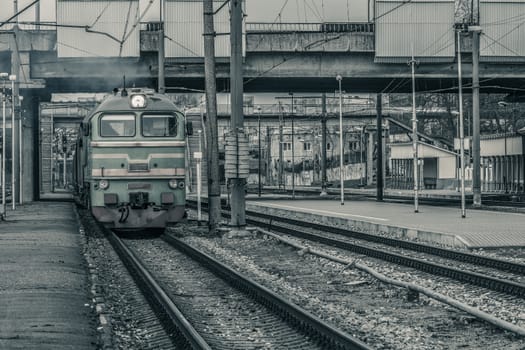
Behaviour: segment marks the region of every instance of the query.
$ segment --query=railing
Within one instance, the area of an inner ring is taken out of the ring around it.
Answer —
[[[19,28],[23,30],[44,30],[48,31],[50,30],[54,31],[57,27],[57,23],[55,22],[40,22],[38,23],[26,21],[19,21],[18,24]],[[11,22],[4,25],[0,28],[0,31],[8,31],[12,30],[14,26],[17,23],[13,22]]]
[[[246,23],[246,31],[252,33],[261,32],[259,33],[290,32],[342,32],[365,33],[374,33],[374,23],[318,23],[271,23],[253,22],[251,23]]]
[[[272,115],[277,116],[282,114],[283,116],[287,117],[292,114],[298,116],[320,116],[322,113],[322,109],[321,104],[306,104],[294,103],[293,110],[289,100],[284,103],[280,104],[268,104],[246,105],[243,108],[243,114],[246,116],[255,116],[258,114],[265,116]],[[344,114],[376,114],[376,109],[375,104],[362,102],[364,103],[343,103],[342,110]],[[338,100],[333,103],[327,103],[326,110],[329,115],[338,114],[339,110],[338,99],[331,98],[327,100]],[[220,115],[229,115],[231,112],[231,104],[217,104],[217,113]],[[200,114],[201,110],[198,107],[187,110],[187,114]],[[205,113],[204,105],[202,108],[202,113]]]

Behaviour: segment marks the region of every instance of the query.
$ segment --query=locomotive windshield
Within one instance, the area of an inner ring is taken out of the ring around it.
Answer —
[[[146,137],[172,137],[177,135],[177,120],[176,116],[172,115],[142,115],[142,135]]]
[[[100,136],[105,137],[116,137],[135,136],[135,115],[119,114],[120,115],[110,114],[106,114],[101,117],[100,122]]]

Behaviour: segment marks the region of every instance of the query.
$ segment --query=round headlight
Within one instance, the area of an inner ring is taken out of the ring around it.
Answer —
[[[98,184],[100,189],[104,190],[108,188],[109,186],[109,181],[104,179],[103,179],[101,180],[100,180]]]
[[[180,181],[178,182],[178,186],[180,189],[184,189],[185,185],[184,181]]]
[[[177,184],[178,184],[176,179],[171,179],[168,184],[171,189],[175,189],[177,188]]]

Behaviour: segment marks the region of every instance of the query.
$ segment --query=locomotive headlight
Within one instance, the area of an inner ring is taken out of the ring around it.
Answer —
[[[178,184],[179,189],[184,189],[185,185],[184,181],[179,181]]]
[[[104,190],[108,188],[109,186],[109,181],[104,179],[103,179],[101,180],[100,180],[98,184],[100,189]]]
[[[139,94],[135,94],[137,95],[131,95],[130,100],[130,104],[132,108],[142,108],[146,107],[146,99],[145,95]]]
[[[178,184],[177,180],[175,179],[171,179],[168,184],[171,189],[176,189]]]

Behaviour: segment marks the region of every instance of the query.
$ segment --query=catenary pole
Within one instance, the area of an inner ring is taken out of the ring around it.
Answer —
[[[462,78],[461,55],[461,42],[460,29],[457,32],[457,46],[458,76],[458,82],[459,104],[459,128],[460,150],[460,164],[461,198],[461,217],[464,218],[466,217],[465,201],[465,167],[464,144],[464,125],[462,87]]]
[[[419,213],[418,190],[419,192],[419,178],[418,176],[419,172],[418,149],[417,121],[416,107],[415,88],[415,67],[416,61],[412,55],[412,59],[408,62],[411,66],[412,86],[412,126],[413,160],[413,166],[414,198],[414,212]]]
[[[204,22],[204,42],[205,64],[206,105],[206,118],[205,139],[207,139],[206,147],[207,165],[208,191],[209,218],[208,224],[210,233],[215,233],[221,222],[220,188],[218,149],[217,111],[216,88],[215,46],[214,44],[215,36],[213,16],[213,0],[204,0],[203,4]]]
[[[343,176],[344,160],[344,147],[343,143],[344,141],[343,134],[342,99],[342,88],[341,90],[342,76],[337,74],[336,79],[339,85],[339,130],[340,166],[340,175],[339,173],[340,181],[340,204],[344,206],[344,180]]]
[[[230,127],[237,140],[242,132],[244,123],[243,108],[243,87],[242,64],[242,23],[243,19],[242,0],[230,0],[230,7],[231,14],[230,23],[230,40],[231,48],[230,71],[231,93],[231,120]],[[235,228],[240,228],[246,226],[245,213],[245,179],[236,177],[231,179],[231,218],[230,225]]]
[[[479,105],[480,101],[479,68],[479,56],[480,36],[481,28],[478,26],[470,26],[468,31],[472,32],[472,91],[473,111],[472,150],[473,164],[472,179],[473,201],[473,206],[477,207],[481,206],[481,191],[480,168],[480,112]]]
[[[321,146],[321,193],[320,195],[323,196],[327,195],[327,178],[326,163],[327,151],[326,147],[327,139],[327,118],[326,97],[326,93],[322,93],[322,112],[321,121],[322,127],[321,134],[322,132],[321,141],[322,145]]]
[[[162,94],[165,93],[165,73],[164,69],[165,64],[164,59],[165,61],[164,42],[164,32],[163,9],[163,1],[159,0],[159,17],[158,40],[158,92]]]
[[[376,99],[376,110],[377,118],[376,116],[377,136],[377,163],[376,167],[377,169],[376,176],[377,180],[376,201],[383,201],[383,183],[384,185],[383,176],[383,146],[382,123],[382,94],[378,92]]]

